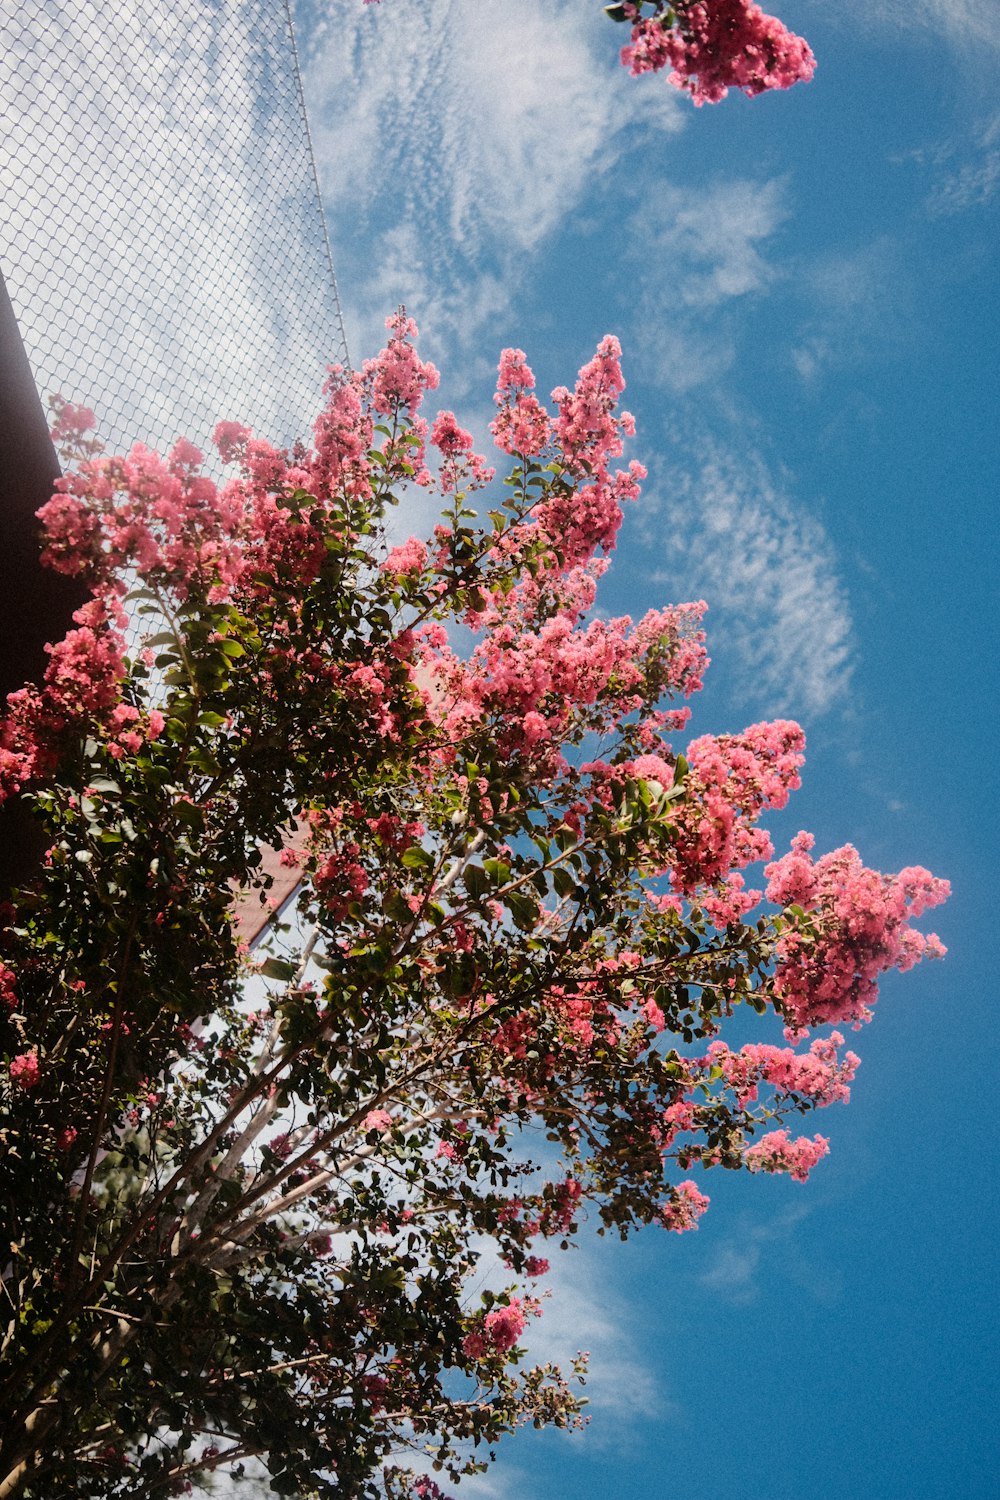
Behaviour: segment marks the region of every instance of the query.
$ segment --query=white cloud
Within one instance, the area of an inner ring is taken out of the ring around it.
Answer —
[[[655,204],[644,204],[629,222],[630,259],[637,265],[669,267],[669,276],[641,279],[643,289],[636,308],[634,343],[646,375],[676,395],[718,381],[735,363],[738,331],[731,315],[744,299],[767,295],[783,273],[766,254],[768,245],[789,216],[784,178],[760,180],[728,179],[697,187],[660,186]],[[656,328],[655,340],[648,337],[648,329]]]
[[[935,217],[962,212],[985,204],[991,200],[1000,188],[1000,114],[996,114],[972,139],[971,149],[963,143],[950,142],[929,153],[935,172],[935,181],[927,200],[928,211]]]
[[[758,1300],[763,1290],[762,1281],[777,1256],[785,1272],[789,1258],[795,1262],[794,1232],[810,1211],[807,1205],[795,1205],[767,1221],[744,1219],[740,1226],[715,1245],[705,1269],[697,1278],[700,1285],[721,1300],[737,1306],[748,1305]]]
[[[798,325],[788,356],[803,382],[812,384],[830,369],[858,363],[913,338],[915,324],[906,315],[914,295],[899,244],[883,235],[856,249],[819,255],[799,265],[798,277],[806,314]]]
[[[944,41],[967,52],[976,50],[987,55],[1000,49],[1000,33],[997,28],[995,0],[855,0],[844,9],[845,24],[886,26],[900,30],[923,30]],[[829,8],[824,4],[824,13],[829,15]]]
[[[598,9],[563,0],[539,7],[535,0],[507,0],[487,7],[479,0],[439,0],[434,5],[396,0],[379,7],[343,0],[325,17],[303,0],[299,34],[308,41],[307,94],[334,243],[364,344],[375,334],[377,316],[404,300],[430,336],[428,348],[441,341],[468,346],[487,323],[501,314],[533,256],[626,149],[635,150],[637,128],[676,130],[683,119],[683,102],[666,88],[638,89],[616,64],[612,30]]]
[[[532,1362],[552,1361],[567,1369],[576,1353],[585,1350],[590,1356],[587,1390],[596,1441],[608,1440],[611,1432],[616,1440],[627,1442],[629,1420],[642,1418],[664,1420],[676,1415],[676,1405],[657,1384],[652,1371],[638,1351],[647,1345],[646,1331],[642,1326],[641,1309],[610,1289],[596,1257],[584,1239],[574,1252],[554,1255],[551,1272],[542,1283],[553,1295],[545,1301],[543,1314],[526,1335]],[[603,1418],[614,1419],[604,1427]]]
[[[666,187],[660,191],[654,208],[645,208],[633,221],[633,232],[645,239],[641,252],[643,260],[653,251],[658,263],[671,267],[671,296],[690,308],[708,309],[751,293],[766,291],[779,274],[762,256],[761,249],[788,217],[783,179],[764,180],[730,179],[692,188]]]
[[[722,643],[740,675],[736,695],[764,713],[789,712],[816,717],[844,699],[852,672],[852,624],[846,590],[840,578],[835,551],[821,523],[778,490],[759,455],[750,452],[736,457],[714,450],[697,475],[670,476],[671,501],[660,501],[649,527],[668,522],[669,554],[655,576],[657,583],[675,584],[682,579],[686,597],[704,596],[709,602],[709,646]]]

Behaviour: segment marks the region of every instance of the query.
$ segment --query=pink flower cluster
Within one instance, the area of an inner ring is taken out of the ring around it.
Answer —
[[[533,393],[534,377],[520,349],[502,351],[495,401],[500,411],[490,427],[499,450],[522,457],[537,458],[551,443],[554,457],[573,476],[574,484],[556,485],[531,509],[530,525],[515,528],[497,547],[498,554],[509,554],[511,539],[546,538],[557,558],[560,570],[567,573],[591,562],[599,548],[606,554],[613,549],[622,518],[622,505],[637,498],[646,470],[633,460],[626,469],[611,473],[608,462],[622,454],[624,437],[634,433],[634,420],[628,412],[616,414],[617,401],[624,387],[618,340],[609,334],[601,341],[593,359],[581,369],[573,392],[562,386],[551,392],[559,412],[553,424]]]
[[[36,1049],[32,1049],[14,1057],[9,1064],[9,1075],[12,1082],[24,1089],[30,1089],[38,1084],[40,1077],[40,1066]]]
[[[761,810],[784,808],[790,791],[800,786],[799,769],[803,763],[804,735],[798,723],[780,720],[755,724],[739,735],[703,736],[691,742],[687,753],[690,769],[687,784],[690,794],[678,809],[678,833],[672,883],[679,894],[692,894],[698,886],[725,882],[731,871],[768,857],[773,851],[767,831],[754,825]],[[760,896],[742,892],[742,882],[729,881],[730,910],[748,909]]]
[[[395,547],[390,551],[382,565],[383,571],[390,574],[401,575],[421,572],[426,566],[428,553],[426,543],[412,535],[407,541]]]
[[[644,780],[663,791],[670,788],[674,779],[674,768],[659,755],[647,754],[635,758],[622,767],[628,775]]]
[[[807,1136],[791,1139],[787,1130],[783,1129],[768,1133],[744,1151],[744,1164],[750,1172],[766,1171],[770,1173],[789,1172],[794,1181],[805,1182],[811,1169],[829,1152],[829,1141],[818,1134],[810,1140]]]
[[[616,403],[625,386],[621,368],[621,347],[617,338],[607,334],[600,342],[594,356],[580,371],[573,394],[564,387],[553,389],[552,399],[559,406],[555,429],[566,464],[573,468],[598,470],[607,466],[607,460],[622,455],[622,435],[634,435],[635,421],[628,412],[615,417]]]
[[[708,1208],[710,1201],[708,1196],[700,1192],[692,1181],[686,1180],[678,1185],[674,1190],[674,1196],[661,1208],[661,1222],[666,1229],[679,1233],[698,1228],[698,1220]]]
[[[546,1186],[543,1195],[545,1201],[541,1216],[534,1228],[549,1237],[567,1233],[576,1217],[582,1198],[582,1186],[578,1180],[570,1176],[560,1183]]]
[[[694,105],[719,102],[733,86],[751,97],[771,89],[784,89],[812,78],[817,62],[806,41],[788,30],[777,18],[767,15],[751,0],[682,0],[670,10],[643,19],[638,5],[632,7],[634,25],[630,43],[621,51],[621,61],[633,76],[670,67],[669,83],[690,93]],[[677,18],[675,26],[667,23],[674,12]]]
[[[311,468],[313,485],[322,492],[343,487],[348,495],[364,494],[369,473],[367,454],[373,439],[373,422],[363,403],[364,376],[350,375],[340,366],[331,366],[324,387],[326,403],[316,420],[313,430],[315,450]]]
[[[15,1010],[17,1005],[16,984],[16,976],[12,970],[0,962],[0,1005],[8,1012]]]
[[[55,762],[61,737],[71,727],[106,718],[118,697],[124,672],[124,637],[110,624],[108,607],[94,599],[73,614],[77,624],[60,643],[45,647],[50,657],[41,686],[32,685],[8,694],[7,713],[0,721],[0,803],[16,793],[34,777],[49,771]],[[116,598],[112,602],[115,624],[124,621]]]
[[[757,1100],[759,1085],[766,1082],[780,1092],[807,1098],[820,1108],[835,1102],[848,1102],[850,1095],[849,1083],[854,1077],[861,1058],[849,1051],[841,1061],[836,1052],[845,1042],[840,1032],[833,1032],[829,1038],[816,1038],[806,1054],[798,1054],[790,1047],[781,1048],[767,1044],[748,1044],[733,1053],[724,1041],[715,1040],[709,1046],[706,1060],[710,1066],[719,1067],[741,1106]]]
[[[910,920],[946,900],[951,886],[921,867],[908,867],[892,877],[864,867],[856,850],[849,844],[813,862],[810,852],[815,841],[810,833],[798,833],[787,856],[767,866],[767,898],[777,904],[805,909],[805,919],[792,914],[779,942],[774,988],[795,1027],[802,1029],[827,1023],[867,1022],[877,995],[877,976],[891,968],[907,971],[923,957],[941,957],[946,951],[935,934],[924,935],[910,927]]]
[[[551,425],[545,409],[532,393],[536,381],[521,349],[504,349],[500,357],[497,387],[494,402],[499,410],[490,427],[496,446],[503,452],[528,458],[540,455],[551,438]]]
[[[47,534],[43,560],[59,572],[83,577],[89,582],[108,579],[117,569],[134,565],[149,578],[170,577],[183,597],[185,579],[210,585],[218,579],[230,585],[234,582],[241,557],[232,533],[243,518],[243,504],[228,491],[220,495],[213,481],[197,472],[203,454],[182,439],[165,459],[138,443],[124,459],[93,459],[81,465],[79,470],[57,481],[57,494],[37,512]]]
[[[438,413],[431,430],[430,441],[441,453],[440,483],[443,494],[452,494],[482,488],[492,480],[496,471],[487,465],[482,456],[473,452],[473,439],[471,434],[460,426],[453,412],[443,411]]]
[[[314,888],[334,920],[339,921],[347,914],[351,905],[362,898],[368,886],[368,875],[358,860],[359,846],[350,842],[343,849],[330,852],[317,869],[314,876]]]
[[[647,692],[691,694],[699,688],[706,660],[701,630],[697,629],[704,606],[696,603],[650,612],[635,626],[628,616],[612,620],[594,620],[584,629],[574,629],[572,604],[533,630],[527,621],[509,617],[497,625],[464,662],[456,657],[443,645],[424,658],[438,689],[428,703],[429,711],[458,736],[486,717],[496,716],[500,745],[507,754],[549,744],[555,751],[580,708],[591,707],[610,729],[621,716],[640,707]]]
[[[412,342],[417,333],[416,323],[401,310],[385,320],[390,335],[386,348],[373,360],[365,361],[363,375],[371,380],[374,410],[388,416],[398,409],[405,408],[411,416],[416,412],[425,391],[437,388],[440,376],[434,365],[420,360]]]
[[[95,439],[87,436],[96,429],[96,416],[91,408],[70,403],[60,395],[49,397],[49,404],[54,416],[50,429],[53,444],[58,451],[80,455],[98,450],[101,446]]]
[[[463,1350],[470,1358],[481,1359],[497,1354],[505,1354],[515,1346],[526,1325],[526,1319],[520,1299],[513,1298],[509,1303],[495,1308],[485,1315],[479,1328],[466,1336],[463,1342]]]

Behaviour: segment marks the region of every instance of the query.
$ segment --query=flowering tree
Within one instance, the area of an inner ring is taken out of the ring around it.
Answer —
[[[310,451],[279,452],[234,422],[219,425],[215,442],[237,476],[217,487],[192,445],[107,459],[86,436],[91,414],[63,406],[56,433],[77,460],[42,513],[48,563],[92,591],[40,683],[10,696],[0,735],[0,796],[29,802],[51,844],[40,879],[5,906],[0,937],[5,1325],[0,1496],[149,1496],[183,1492],[191,1477],[259,1457],[277,1494],[439,1496],[437,1481],[409,1471],[408,1449],[453,1478],[518,1423],[574,1423],[580,1404],[559,1370],[526,1366],[522,1341],[554,1249],[567,1246],[583,1218],[624,1236],[640,1224],[686,1232],[709,1204],[695,1174],[721,1167],[804,1177],[828,1149],[824,1136],[794,1134],[797,1114],[846,1099],[858,1059],[828,1027],[868,1020],[880,972],[944,950],[910,923],[948,891],[922,868],[887,877],[866,869],[850,846],[815,859],[806,833],[778,860],[758,819],[799,785],[804,735],[788,720],[679,743],[706,665],[699,602],[609,621],[591,611],[623,514],[645,475],[637,462],[616,466],[634,423],[616,407],[624,385],[613,337],[546,409],[521,351],[502,353],[492,428],[502,483],[449,411],[427,426],[418,409],[438,374],[415,353],[412,322],[397,314],[385,350],[358,374],[332,370]],[[283,848],[304,881],[292,958],[242,952],[231,916],[236,887],[263,887],[261,847]],[[385,510],[414,485],[441,496],[443,517],[430,536],[387,546]],[[738,1006],[784,1022],[785,1038],[734,1047],[724,1031]],[[475,1297],[468,1284],[487,1249],[500,1271]],[[763,860],[766,904],[743,872]],[[127,651],[124,627],[146,619],[146,638]]]

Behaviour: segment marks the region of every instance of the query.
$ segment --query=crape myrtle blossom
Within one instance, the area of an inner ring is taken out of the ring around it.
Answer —
[[[494,402],[498,409],[498,415],[489,426],[498,449],[505,453],[529,458],[535,457],[544,450],[550,439],[551,429],[548,414],[533,393],[535,380],[522,349],[505,349],[501,354]]]
[[[813,835],[800,831],[787,855],[766,868],[768,899],[790,909],[790,925],[778,941],[775,989],[794,1027],[801,1031],[817,1025],[850,1021],[857,1026],[870,1019],[880,974],[893,967],[905,972],[924,957],[943,957],[945,950],[936,934],[921,934],[909,922],[948,898],[950,886],[921,867],[908,868],[891,877],[865,868],[856,850],[850,844],[812,861]]]
[[[9,1067],[9,1075],[12,1082],[22,1088],[27,1089],[33,1088],[38,1082],[40,1077],[40,1070],[37,1052],[33,1050],[14,1057],[11,1061]]]
[[[661,1216],[664,1227],[673,1232],[679,1233],[698,1228],[697,1220],[702,1216],[709,1206],[709,1197],[700,1192],[695,1184],[689,1179],[678,1184],[674,1200],[664,1205]]]
[[[707,1057],[710,1066],[719,1069],[726,1079],[740,1103],[756,1101],[760,1084],[767,1082],[783,1093],[799,1095],[821,1107],[834,1102],[848,1102],[850,1095],[849,1083],[854,1077],[861,1058],[849,1051],[840,1062],[836,1050],[843,1045],[844,1037],[835,1030],[829,1037],[813,1039],[807,1054],[798,1054],[790,1047],[779,1047],[761,1043],[744,1045],[737,1053],[732,1052],[724,1041],[716,1040],[709,1045]]]
[[[525,1310],[520,1299],[512,1298],[510,1302],[493,1309],[485,1315],[480,1326],[468,1335],[463,1342],[463,1349],[473,1359],[480,1360],[494,1354],[505,1355],[516,1345],[526,1325]]]
[[[618,342],[610,336],[546,410],[522,350],[502,354],[493,434],[499,480],[453,413],[421,414],[438,374],[417,356],[411,319],[395,314],[385,350],[354,373],[331,368],[309,448],[281,451],[237,422],[220,422],[214,438],[231,477],[216,485],[191,444],[105,456],[83,414],[57,414],[72,462],[42,514],[48,562],[92,591],[40,681],[10,695],[0,722],[0,799],[24,798],[43,827],[48,851],[36,883],[0,911],[0,1107],[5,1112],[4,1201],[18,1206],[12,1231],[0,1481],[27,1495],[68,1493],[111,1472],[88,1435],[114,1431],[114,1472],[160,1488],[220,1465],[214,1435],[225,1429],[285,1487],[326,1497],[419,1494],[419,1478],[394,1462],[401,1448],[431,1444],[452,1479],[517,1425],[578,1422],[579,1398],[559,1370],[525,1363],[534,1279],[588,1226],[625,1236],[642,1226],[687,1233],[709,1206],[697,1175],[722,1167],[803,1178],[828,1150],[824,1137],[792,1137],[787,1119],[847,1099],[859,1059],[816,1026],[868,1018],[879,973],[943,951],[912,925],[948,888],[922,869],[880,876],[850,848],[813,860],[807,835],[779,860],[761,820],[799,787],[805,740],[789,719],[691,738],[687,721],[707,667],[703,600],[608,619],[595,608],[626,505],[640,499]],[[301,876],[302,949],[246,957],[233,924],[234,892],[268,894],[264,847]],[[416,481],[442,502],[437,528],[389,547],[386,508]],[[725,1040],[740,1005],[788,1027],[787,1043]],[[155,612],[150,638],[125,651],[123,623]],[[480,1293],[484,1242],[510,1285]],[[176,1426],[164,1437],[161,1371],[169,1370]],[[249,973],[265,994],[249,1015],[241,988]],[[765,859],[769,908],[748,873]],[[526,1159],[543,1134],[548,1169]]]
[[[668,83],[689,93],[695,105],[720,102],[733,87],[752,97],[771,89],[785,89],[812,78],[817,63],[807,43],[750,0],[673,0],[654,0],[650,3],[622,4],[620,19],[632,21],[631,40],[621,51],[621,62],[633,76],[669,68]]]
[[[811,1169],[829,1152],[829,1141],[818,1134],[811,1139],[805,1137],[791,1138],[787,1130],[782,1129],[767,1134],[747,1149],[744,1156],[744,1164],[750,1172],[788,1173],[794,1181],[805,1182]]]

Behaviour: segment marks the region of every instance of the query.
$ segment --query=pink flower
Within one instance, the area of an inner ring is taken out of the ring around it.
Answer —
[[[401,311],[385,320],[391,336],[386,347],[374,360],[365,361],[363,375],[371,385],[373,406],[377,412],[387,415],[404,407],[412,417],[415,413],[426,390],[435,389],[439,383],[439,373],[432,364],[421,362],[411,342],[417,335],[417,325]]]
[[[741,1106],[758,1098],[759,1085],[766,1082],[781,1094],[794,1094],[811,1101],[819,1108],[835,1102],[849,1102],[850,1084],[861,1061],[855,1053],[847,1052],[842,1061],[838,1057],[838,1049],[845,1042],[842,1034],[835,1031],[827,1038],[815,1038],[806,1054],[796,1054],[791,1047],[782,1048],[762,1043],[744,1045],[738,1053],[731,1052],[725,1042],[717,1040],[710,1043],[705,1061],[710,1067],[720,1069]]]
[[[392,1128],[393,1121],[391,1116],[385,1109],[376,1109],[369,1112],[362,1121],[362,1128],[365,1133],[373,1131],[384,1133]]]
[[[515,1345],[526,1324],[526,1320],[521,1308],[521,1303],[513,1298],[510,1304],[495,1309],[486,1315],[484,1322],[484,1328],[486,1335],[493,1347],[502,1352],[506,1352]]]
[[[252,429],[234,421],[221,421],[216,426],[212,435],[212,439],[224,463],[232,462],[244,456],[247,444],[252,435]]]
[[[67,401],[59,394],[50,398],[50,405],[55,415],[55,419],[50,430],[53,443],[57,448],[74,448],[85,439],[85,435],[96,427],[96,416],[91,408],[81,405],[75,405]]]
[[[787,30],[777,18],[765,14],[752,0],[697,0],[679,10],[676,25],[666,26],[666,13],[643,19],[634,6],[631,42],[621,51],[621,61],[633,76],[670,67],[669,83],[690,93],[694,104],[719,102],[733,86],[752,96],[770,89],[784,89],[812,78],[817,63],[806,41]]]
[[[789,1172],[794,1181],[805,1182],[812,1167],[829,1152],[829,1140],[817,1134],[812,1140],[802,1137],[792,1140],[787,1130],[778,1130],[765,1135],[744,1152],[744,1164],[750,1172],[765,1171],[770,1173]]]
[[[655,754],[640,755],[628,763],[623,768],[629,775],[650,782],[654,789],[658,787],[661,791],[669,789],[674,781],[674,768],[660,756]]]
[[[951,892],[947,881],[937,879],[922,867],[910,867],[891,877],[864,867],[856,850],[849,844],[812,862],[813,836],[800,832],[787,855],[766,867],[768,899],[793,910],[778,945],[775,990],[795,1028],[851,1021],[857,1026],[869,1019],[877,994],[877,976],[889,969],[908,970],[923,957],[940,957],[945,950],[936,935],[924,936],[908,924],[927,909],[943,902]]]
[[[526,1324],[526,1318],[520,1301],[514,1297],[508,1304],[497,1307],[487,1313],[478,1329],[467,1335],[463,1342],[463,1348],[466,1354],[475,1359],[480,1359],[496,1353],[504,1354],[514,1347]]]
[[[472,434],[459,426],[454,414],[449,411],[443,411],[438,413],[432,428],[430,440],[445,456],[453,456],[470,451],[473,445]]]
[[[658,1033],[662,1032],[665,1028],[665,1018],[663,1012],[654,999],[650,998],[641,1005],[641,1012],[648,1026]]]
[[[32,1049],[27,1052],[14,1057],[9,1066],[9,1074],[11,1081],[24,1089],[30,1089],[37,1085],[40,1077],[40,1068],[36,1049]]]
[[[390,551],[382,565],[382,571],[389,574],[402,575],[421,572],[426,566],[428,554],[426,544],[415,536],[411,536],[407,541],[397,546]]]
[[[17,1005],[16,986],[16,977],[13,971],[5,965],[0,962],[0,1003],[9,1011],[15,1010]]]
[[[661,1221],[668,1230],[679,1233],[698,1228],[697,1220],[702,1216],[709,1206],[710,1200],[708,1196],[701,1193],[692,1181],[686,1180],[676,1187],[673,1198],[661,1208]]]

